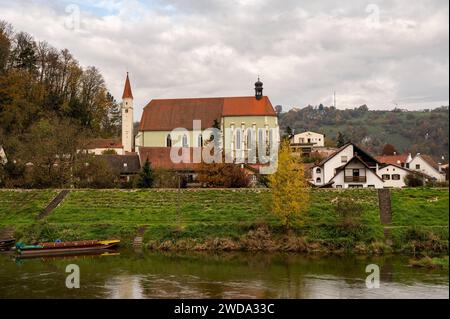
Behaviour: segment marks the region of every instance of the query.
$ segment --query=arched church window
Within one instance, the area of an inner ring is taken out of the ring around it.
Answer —
[[[167,137],[167,139],[166,143],[167,147],[172,147],[172,139],[170,133]]]
[[[198,137],[198,147],[203,147],[203,137],[201,133]]]
[[[252,145],[253,147],[252,142],[253,144],[252,137],[252,131],[250,130],[248,130],[247,135],[247,149],[252,149]]]
[[[239,150],[241,149],[241,132],[242,131],[238,130],[236,132],[236,149]]]
[[[320,184],[321,182],[321,178],[320,177],[316,179],[316,183]]]

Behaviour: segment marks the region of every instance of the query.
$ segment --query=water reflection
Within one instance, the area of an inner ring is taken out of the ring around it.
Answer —
[[[144,291],[142,284],[142,276],[124,275],[123,276],[119,276],[108,279],[105,285],[107,290],[109,291],[107,298],[112,299],[143,299],[145,295],[144,295],[143,291]]]
[[[142,253],[137,254],[132,251],[123,251],[118,256],[90,256],[65,258],[22,260],[19,265],[4,256],[0,256],[0,298],[103,298],[126,299],[161,298],[354,298],[449,298],[447,271],[418,269],[407,267],[408,257],[400,256],[376,257],[334,257],[308,256],[292,254],[210,254],[192,253],[178,254]],[[70,263],[79,264],[81,271],[81,289],[71,290],[65,288],[65,267]],[[369,290],[365,285],[365,266],[373,263],[379,265],[381,273],[381,288]]]

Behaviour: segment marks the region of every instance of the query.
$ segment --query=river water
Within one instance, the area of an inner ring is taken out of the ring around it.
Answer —
[[[277,254],[227,253],[215,254],[193,253],[168,254],[158,253],[140,253],[122,249],[118,254],[112,254],[100,256],[84,256],[65,258],[29,259],[18,260],[9,255],[0,255],[0,298],[131,298],[135,299],[150,298],[358,298],[449,298],[449,278],[448,271],[423,269],[408,267],[409,256],[361,257],[331,257],[290,254]],[[78,265],[80,270],[80,289],[67,289],[66,284],[66,267],[71,264]],[[366,267],[370,264],[378,265],[380,270],[380,288],[368,289],[366,285]]]

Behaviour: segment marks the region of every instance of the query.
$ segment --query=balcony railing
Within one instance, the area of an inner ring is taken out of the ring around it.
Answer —
[[[345,176],[344,179],[346,183],[356,182],[359,183],[365,183],[367,180],[366,176]]]

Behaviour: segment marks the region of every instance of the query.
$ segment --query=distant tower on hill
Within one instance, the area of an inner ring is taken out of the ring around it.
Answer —
[[[122,143],[125,152],[134,152],[134,131],[133,124],[134,126],[133,107],[133,102],[134,98],[133,97],[128,71],[127,74],[124,91],[122,99]]]

